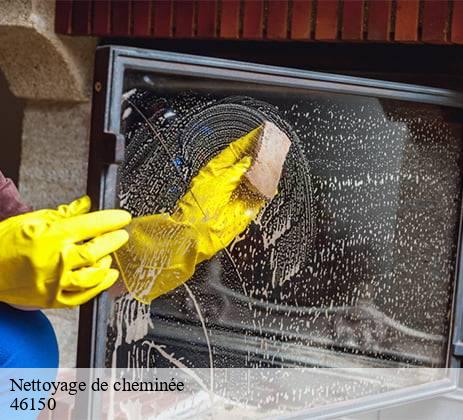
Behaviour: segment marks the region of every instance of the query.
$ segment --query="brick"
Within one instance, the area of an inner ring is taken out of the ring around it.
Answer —
[[[91,30],[91,24],[92,4],[90,0],[80,0],[73,2],[72,19],[72,34],[77,35],[89,35]]]
[[[151,35],[151,17],[152,13],[151,8],[152,4],[151,1],[143,0],[132,0],[132,32],[134,36],[140,36],[147,37]]]
[[[111,24],[112,28],[111,35],[118,36],[126,36],[130,35],[131,29],[131,6],[129,0],[120,0],[116,1],[111,1]]]
[[[72,15],[72,0],[56,0],[55,17],[55,32],[62,34],[67,34],[71,33]]]
[[[454,1],[453,4],[452,22],[451,29],[451,42],[456,43],[463,44],[463,1]]]
[[[363,26],[364,8],[364,4],[363,0],[344,0],[343,9],[342,40],[348,40],[357,41],[363,39]]]
[[[426,42],[445,43],[447,40],[447,30],[449,13],[447,0],[424,0],[422,23],[422,41]]]
[[[288,8],[288,1],[284,0],[274,0],[268,3],[267,30],[267,39],[283,39],[287,38],[287,30]]]
[[[110,35],[111,27],[111,0],[99,0],[93,2],[93,9],[92,32],[93,35],[101,36],[105,36]]]
[[[308,0],[293,0],[292,6],[291,27],[290,33],[290,37],[295,40],[306,40],[310,38],[312,6],[312,1]]]
[[[197,30],[197,34],[199,37],[212,38],[216,36],[217,24],[217,4],[216,0],[201,0],[197,3],[198,5]]]
[[[244,2],[243,30],[243,38],[252,39],[261,39],[263,36],[263,20],[264,4],[263,0],[255,0],[253,1],[248,1]]]
[[[152,10],[154,15],[153,22],[153,35],[157,37],[163,38],[172,36],[173,16],[173,4],[172,0],[155,0],[153,3],[153,8]]]
[[[338,0],[325,0],[323,1],[317,1],[317,8],[316,19],[315,38],[318,40],[337,40],[338,14]]]
[[[394,39],[397,41],[418,41],[418,29],[419,7],[419,0],[397,0],[395,30]]]
[[[240,4],[240,0],[226,0],[222,2],[222,11],[220,21],[220,36],[223,38],[235,39],[239,38],[239,24]]]
[[[391,24],[391,12],[392,0],[370,0],[368,3],[368,18],[367,39],[373,41],[386,41],[390,40]]]

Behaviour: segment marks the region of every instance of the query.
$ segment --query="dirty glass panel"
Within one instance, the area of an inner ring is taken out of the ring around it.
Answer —
[[[435,105],[238,82],[127,71],[125,79],[121,124],[126,140],[126,160],[120,170],[120,205],[136,216],[171,211],[197,171],[228,144],[266,120],[272,121],[288,134],[292,142],[277,195],[253,224],[224,251],[200,265],[191,281],[148,305],[139,304],[124,292],[113,296],[107,341],[107,364],[111,366],[267,367],[288,366],[356,366],[361,367],[442,366],[446,364],[453,293],[461,182],[462,127],[460,111]]]

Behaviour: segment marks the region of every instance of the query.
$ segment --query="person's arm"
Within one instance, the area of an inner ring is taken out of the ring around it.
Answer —
[[[0,170],[0,222],[10,217],[29,212],[32,210],[31,208],[22,202],[18,191],[13,182],[9,179],[4,176]]]
[[[128,230],[130,235],[129,243],[114,254],[126,287],[136,299],[146,304],[180,286],[192,277],[198,264],[213,257],[217,253],[227,247],[256,217],[267,201],[266,197],[251,190],[245,177],[253,163],[254,150],[263,130],[263,125],[234,141],[206,164],[191,181],[189,189],[178,202],[172,214],[156,214],[135,218]]]
[[[55,210],[49,209],[34,211],[21,202],[18,191],[10,180],[1,175],[0,182],[0,301],[20,308],[60,308],[81,305],[111,286],[116,280],[119,274],[117,270],[111,268],[112,259],[110,255],[127,241],[129,235],[123,229],[131,220],[130,214],[122,210],[109,210],[90,213],[90,199],[86,196],[67,205],[61,205]]]

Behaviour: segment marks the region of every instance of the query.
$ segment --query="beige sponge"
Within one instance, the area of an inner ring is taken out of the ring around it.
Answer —
[[[268,199],[271,199],[275,196],[285,160],[291,144],[291,142],[287,135],[272,122],[265,121],[261,127],[254,154],[254,160],[252,165],[245,175],[251,189]]]

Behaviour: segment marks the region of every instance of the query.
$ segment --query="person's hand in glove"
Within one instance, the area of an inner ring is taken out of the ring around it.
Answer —
[[[71,307],[85,303],[113,284],[118,278],[118,271],[110,268],[112,260],[110,254],[127,242],[128,238],[127,232],[121,229],[131,222],[131,214],[122,210],[107,210],[90,213],[90,199],[86,196],[67,205],[60,206],[57,210],[40,210],[9,218],[0,223],[0,301],[6,303],[23,307],[46,308],[56,308]]]
[[[243,177],[252,164],[252,150],[259,128],[232,143],[201,169],[191,182],[189,190],[179,201],[172,214],[159,214],[135,218],[129,228],[130,238],[129,243],[114,254],[126,286],[136,299],[144,303],[149,303],[154,299],[176,288],[188,280],[194,273],[196,265],[212,257],[218,252],[228,246],[256,217],[266,202],[262,197],[252,192],[245,184]]]

